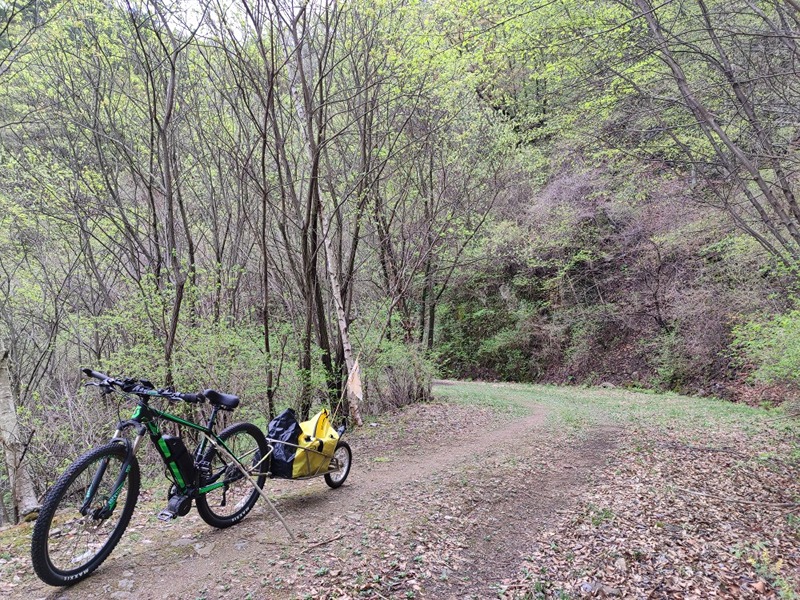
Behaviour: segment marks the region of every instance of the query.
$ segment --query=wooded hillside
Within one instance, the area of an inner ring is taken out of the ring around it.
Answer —
[[[780,401],[791,395],[800,359],[800,316],[795,307],[800,239],[800,206],[797,199],[800,146],[800,7],[795,0],[546,2],[330,1],[0,0],[0,339],[10,351],[11,385],[20,423],[15,443],[25,443],[38,494],[86,441],[104,437],[118,410],[81,392],[79,366],[141,377],[188,391],[211,387],[241,394],[252,417],[267,418],[289,403],[306,415],[314,402],[338,403],[347,369],[349,343],[363,368],[368,412],[426,398],[432,376],[626,385],[758,401]],[[14,519],[6,469],[0,466],[0,522]]]

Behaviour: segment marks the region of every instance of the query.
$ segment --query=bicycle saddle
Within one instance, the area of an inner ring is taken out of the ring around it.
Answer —
[[[222,393],[212,389],[208,389],[203,392],[203,394],[210,404],[219,406],[228,410],[232,410],[238,406],[240,401],[239,397],[235,395]]]

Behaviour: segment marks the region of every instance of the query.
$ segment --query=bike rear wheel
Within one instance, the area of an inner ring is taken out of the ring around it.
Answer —
[[[116,441],[85,453],[61,476],[47,494],[33,529],[31,551],[33,567],[40,579],[49,585],[58,586],[70,585],[85,578],[101,565],[116,546],[129,522],[137,500],[140,486],[139,464],[133,456],[128,472],[118,486],[127,453],[127,447]],[[108,513],[109,499],[116,495],[115,507]]]
[[[208,485],[223,484],[215,489],[197,497],[195,502],[197,510],[203,520],[213,527],[224,528],[234,525],[245,517],[256,503],[259,493],[252,485],[250,477],[244,475],[229,457],[211,447],[203,459],[210,464],[210,476],[201,478],[201,488]],[[266,478],[267,465],[261,460],[268,455],[269,447],[262,431],[256,426],[250,423],[237,423],[226,428],[219,435],[231,453],[244,467],[248,474],[255,477],[259,488],[263,488]]]

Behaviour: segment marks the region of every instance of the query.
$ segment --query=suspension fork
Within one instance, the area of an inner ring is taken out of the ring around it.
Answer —
[[[91,511],[89,509],[93,502],[101,481],[105,474],[109,463],[109,458],[103,459],[97,469],[84,498],[84,502],[78,511],[84,516],[91,514],[92,518],[101,519],[109,518],[116,506],[118,498],[131,467],[137,450],[146,433],[146,427],[137,421],[126,421],[119,423],[112,442],[123,444],[126,450],[126,455],[119,473],[108,498],[102,507]],[[127,427],[136,427],[137,435],[133,442],[121,435]]]

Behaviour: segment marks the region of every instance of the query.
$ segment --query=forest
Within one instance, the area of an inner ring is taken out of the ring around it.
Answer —
[[[611,386],[679,392],[759,405],[793,400],[800,378],[800,312],[796,300],[800,254],[800,4],[795,0],[513,0],[501,3],[488,0],[0,0],[0,358],[5,354],[0,385],[0,525],[18,520],[26,511],[14,474],[23,465],[33,476],[27,495],[38,496],[87,444],[106,439],[118,408],[83,390],[80,367],[139,377],[183,391],[213,388],[242,395],[244,415],[267,420],[288,405],[306,417],[316,404],[341,404],[346,376],[358,360],[364,385],[363,411],[372,415],[428,398],[433,377]]]

